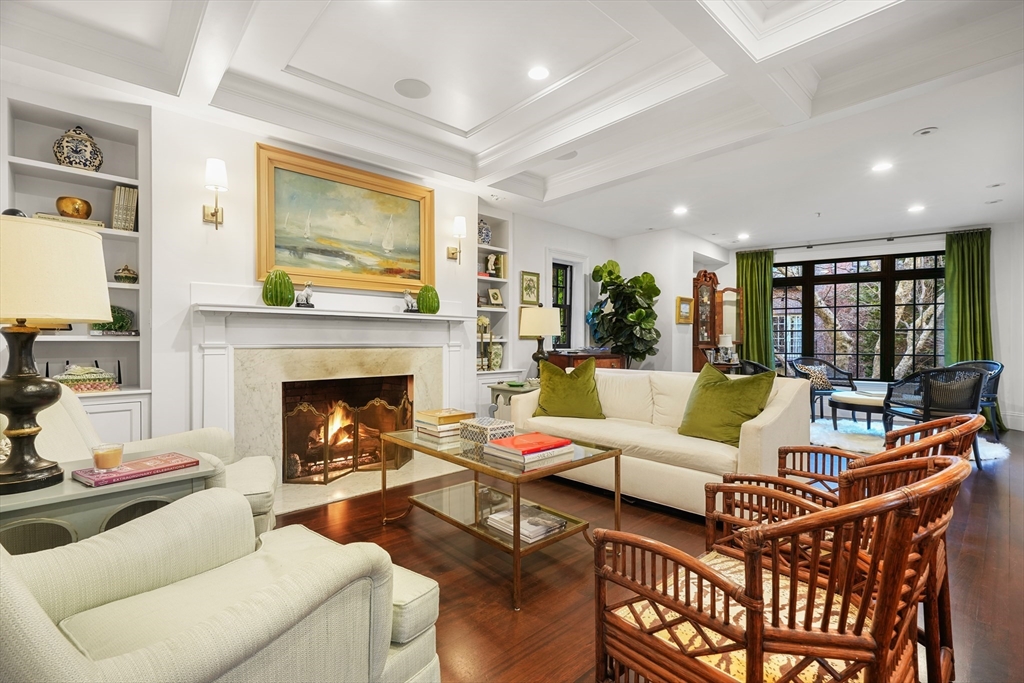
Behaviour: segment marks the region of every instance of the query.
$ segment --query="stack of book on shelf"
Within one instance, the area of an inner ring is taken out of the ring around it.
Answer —
[[[447,446],[461,443],[460,434],[460,421],[476,417],[473,413],[456,409],[447,408],[435,410],[417,411],[414,416],[414,423],[418,437],[428,443],[438,446]]]
[[[103,229],[107,226],[101,221],[75,218],[56,214],[51,214],[40,212],[35,212],[34,218],[57,222],[73,224],[78,225],[92,229]]]
[[[484,449],[484,456],[500,464],[515,466],[525,471],[571,461],[575,453],[575,445],[568,439],[548,435],[537,432],[533,432],[494,440],[487,443]]]
[[[565,530],[567,520],[544,511],[537,506],[522,504],[520,508],[520,538],[523,542],[532,543],[552,534]],[[486,520],[488,526],[510,536],[513,532],[513,511],[511,508],[489,515]]]
[[[112,211],[112,222],[111,227],[116,230],[135,231],[138,197],[138,189],[132,186],[115,186]]]

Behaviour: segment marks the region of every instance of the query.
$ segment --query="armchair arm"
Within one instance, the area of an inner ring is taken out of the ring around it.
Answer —
[[[795,495],[780,489],[776,489],[762,482],[757,484],[737,483],[706,483],[706,550],[715,550],[737,558],[743,558],[743,550],[739,544],[738,531],[760,525],[768,525],[823,510],[824,507],[800,495]],[[721,507],[717,504],[721,495]]]
[[[210,489],[183,498],[138,519],[82,541],[45,551],[16,556],[12,561],[23,581],[54,623],[85,610],[164,586],[214,568],[253,552],[255,547],[255,536],[250,505],[241,494],[227,489]]]
[[[212,455],[227,465],[235,461],[233,436],[224,429],[210,427],[127,443],[124,452],[128,454],[151,450],[172,450],[176,448],[187,448]]]
[[[533,416],[539,404],[539,400],[540,390],[535,391],[522,394],[513,395],[511,399],[511,418],[517,429],[521,430],[525,428],[526,421]]]
[[[865,458],[866,456],[835,448],[810,445],[806,446],[781,446],[778,451],[778,475],[782,477],[795,476],[819,485],[829,492],[835,494],[838,490],[839,475],[848,468],[851,462]]]
[[[213,681],[230,674],[230,680],[306,680],[377,681],[383,671],[390,643],[392,612],[392,566],[389,554],[373,543],[351,543],[319,556],[315,562],[308,562],[245,599],[182,632],[140,649],[96,662],[107,680],[127,683],[141,680]]]
[[[724,473],[722,482],[769,488],[802,498],[822,507],[833,507],[839,504],[837,496],[800,481],[777,476],[739,473]]]

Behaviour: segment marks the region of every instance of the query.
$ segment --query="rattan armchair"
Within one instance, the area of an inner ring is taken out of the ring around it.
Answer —
[[[989,422],[997,441],[1001,441],[996,413],[998,405],[998,390],[999,380],[1004,368],[1002,363],[990,360],[972,360],[954,363],[947,367],[954,368],[965,368],[978,369],[987,375],[981,398],[980,406],[982,409],[989,408],[991,418]]]
[[[788,362],[797,378],[810,380],[809,374],[800,367],[817,369],[823,371],[833,388],[829,389],[815,389],[812,384],[810,404],[812,421],[815,420],[814,411],[815,402],[818,403],[820,417],[824,418],[824,399],[835,391],[856,391],[857,388],[851,373],[840,368],[828,361],[813,357],[799,357]]]
[[[887,431],[892,430],[894,418],[904,419],[915,423],[926,422],[939,418],[965,414],[980,414],[980,404],[986,378],[985,372],[972,368],[940,368],[919,371],[889,385],[883,404],[883,422]],[[981,459],[975,434],[974,452],[976,464],[981,469]]]
[[[597,643],[595,680],[616,682],[679,681],[698,683],[761,683],[766,680],[794,680],[798,674],[839,683],[867,680],[879,683],[916,683],[917,604],[925,591],[939,536],[948,524],[957,490],[970,471],[970,464],[956,458],[930,458],[928,475],[894,491],[825,509],[799,496],[762,487],[721,493],[731,498],[731,509],[742,522],[700,559],[658,542],[632,534],[603,530],[595,531]],[[913,470],[922,471],[922,461],[909,463]]]

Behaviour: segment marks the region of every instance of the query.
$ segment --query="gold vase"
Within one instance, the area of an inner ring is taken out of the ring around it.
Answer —
[[[87,219],[91,216],[92,210],[92,206],[87,200],[75,197],[67,196],[60,196],[55,203],[57,209],[61,216],[79,219]]]

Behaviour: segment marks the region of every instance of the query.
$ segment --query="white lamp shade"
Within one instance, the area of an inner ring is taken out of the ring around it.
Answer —
[[[87,228],[39,219],[0,215],[0,323],[12,323],[24,318],[29,326],[50,325],[77,322],[109,322],[111,318],[110,306],[101,234]]]
[[[224,191],[228,190],[226,166],[224,160],[209,157],[206,161],[205,186],[207,190]]]
[[[731,334],[720,334],[718,338],[718,347],[728,347],[732,346],[733,342]]]
[[[453,233],[454,237],[460,239],[467,237],[467,224],[465,216],[457,216],[454,218]]]
[[[537,308],[531,307],[524,307],[521,312],[519,333],[521,337],[538,337],[559,335],[561,331],[560,315],[558,309],[541,307]]]

